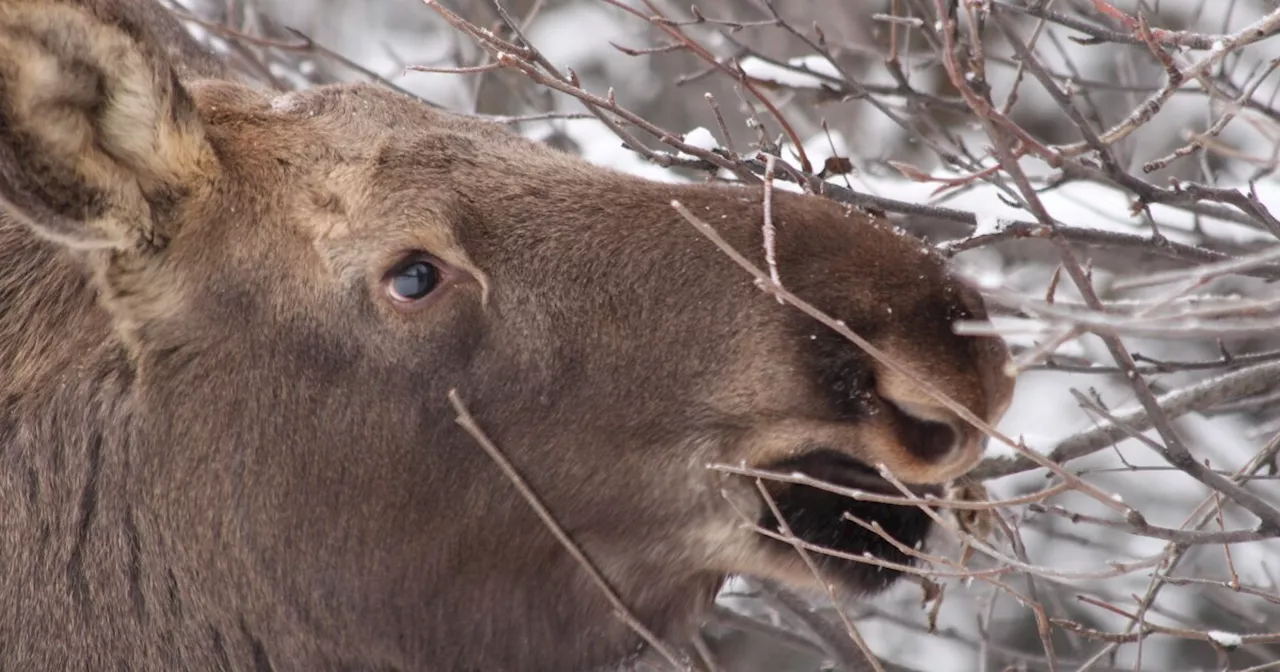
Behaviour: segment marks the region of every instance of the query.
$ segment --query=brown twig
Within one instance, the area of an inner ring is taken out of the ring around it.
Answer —
[[[503,453],[499,447],[491,441],[476,421],[455,389],[450,389],[448,398],[456,413],[458,424],[473,437],[557,540],[584,570],[612,606],[616,616],[659,653],[677,670],[693,671],[688,660],[666,644],[636,617],[596,566],[560,525],[554,516]]]

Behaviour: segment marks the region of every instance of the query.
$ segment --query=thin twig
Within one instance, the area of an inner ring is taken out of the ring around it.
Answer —
[[[594,564],[561,526],[536,493],[477,423],[455,389],[450,389],[448,398],[457,415],[457,423],[474,438],[557,540],[587,573],[609,602],[618,618],[656,650],[676,669],[692,672],[693,667],[684,657],[680,656],[637,618]]]

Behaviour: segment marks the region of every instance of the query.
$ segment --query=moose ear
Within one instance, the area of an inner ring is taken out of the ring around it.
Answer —
[[[157,231],[152,207],[173,202],[218,165],[194,104],[164,60],[164,49],[152,39],[147,27],[120,17],[98,15],[93,8],[101,4],[51,0],[1,0],[0,5],[0,206],[41,235],[77,249],[137,250],[163,246],[173,231]]]

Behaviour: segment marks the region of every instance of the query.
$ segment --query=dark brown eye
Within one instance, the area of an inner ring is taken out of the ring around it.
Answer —
[[[440,284],[440,273],[438,268],[428,260],[418,257],[409,260],[394,268],[388,276],[387,283],[387,292],[394,301],[405,303],[411,303],[419,301],[427,297]]]

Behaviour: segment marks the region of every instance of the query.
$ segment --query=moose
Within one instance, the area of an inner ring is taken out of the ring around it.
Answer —
[[[770,295],[672,206],[675,200],[751,260],[763,260],[763,186],[657,183],[611,171],[475,118],[445,112],[381,85],[339,84],[281,93],[238,79],[153,0],[3,0],[0,14],[0,670],[589,670],[625,662],[643,644],[586,570],[458,418],[462,407],[637,621],[671,642],[688,636],[728,575],[755,575],[802,588],[820,585],[791,544],[757,531],[786,525],[800,540],[862,558],[865,552],[901,567],[932,527],[920,507],[860,501],[803,485],[768,486],[706,467],[715,462],[800,473],[873,492],[899,494],[883,470],[920,492],[935,490],[975,465],[985,440],[957,407],[993,424],[1006,412],[1013,388],[1001,339],[957,335],[955,321],[986,318],[982,301],[929,246],[871,214],[813,195],[775,193],[771,212],[782,284],[907,368],[890,367],[823,323]],[[881,591],[901,574],[846,557],[816,554],[820,575],[853,596]],[[845,519],[845,512],[878,525],[895,543]]]

